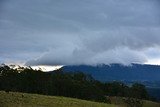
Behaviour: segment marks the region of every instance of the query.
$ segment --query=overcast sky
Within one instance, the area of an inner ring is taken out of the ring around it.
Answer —
[[[141,63],[160,64],[160,0],[0,0],[0,63],[10,63],[32,65],[63,65],[92,64],[90,65],[100,64],[121,63],[126,65],[132,63]]]

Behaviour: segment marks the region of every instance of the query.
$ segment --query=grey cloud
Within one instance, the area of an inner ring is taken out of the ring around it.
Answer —
[[[55,52],[55,51],[50,52],[39,58],[35,60],[28,61],[26,64],[27,65],[62,65],[82,65],[80,64],[94,65],[103,63],[105,64],[116,63],[120,63],[126,65],[130,64],[131,62],[134,63],[143,63],[147,61],[147,60],[146,56],[142,53],[137,51],[133,51],[125,47],[126,48],[118,48],[110,50],[105,51],[103,52],[99,52],[95,53],[88,50],[79,50],[75,49],[75,50],[69,52],[69,50],[61,50]],[[65,51],[65,53],[63,52]]]
[[[23,60],[28,65],[58,65],[81,64],[96,64],[103,63],[107,64],[112,63],[118,63],[129,64],[133,62],[144,63],[152,56],[151,52],[149,55],[150,48],[154,48],[159,50],[160,42],[160,23],[159,0],[126,0],[122,1],[118,0],[71,0],[68,1],[64,0],[47,0],[43,1],[37,0],[7,0],[2,2],[1,1],[0,16],[0,54],[1,56],[0,61],[4,63],[6,59],[16,60],[19,61]],[[24,60],[28,60],[27,62]]]

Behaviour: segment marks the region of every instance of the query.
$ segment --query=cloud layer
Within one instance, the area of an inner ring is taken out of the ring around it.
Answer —
[[[159,54],[160,38],[160,10],[159,6],[160,4],[159,0],[122,0],[124,1],[116,0],[68,0],[70,1],[62,0],[47,0],[43,1],[37,0],[6,0],[2,0],[0,9],[0,55],[0,62],[13,62],[11,61],[19,62],[23,62],[27,65],[59,65],[82,64],[99,64],[103,63],[107,64],[112,63],[116,63],[129,64],[134,62],[137,63],[145,63],[150,60],[154,58],[155,53]],[[160,55],[157,55],[156,59],[160,59]]]

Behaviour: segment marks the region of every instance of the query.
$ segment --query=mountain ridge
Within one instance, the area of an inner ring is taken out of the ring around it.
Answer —
[[[94,66],[88,65],[74,65],[64,66],[61,68],[65,71],[70,72],[75,72],[80,71],[85,73],[88,74],[92,75],[95,79],[105,82],[106,81],[112,81],[114,80],[121,81],[125,80],[123,81],[160,81],[160,66],[158,65],[139,64],[132,64],[128,66],[127,66],[120,64],[113,64],[107,65],[103,64],[101,65]]]

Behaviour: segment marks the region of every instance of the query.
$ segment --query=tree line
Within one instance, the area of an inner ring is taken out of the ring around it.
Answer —
[[[34,70],[31,68],[24,68],[22,67],[17,69],[13,69],[6,65],[1,67],[0,68],[0,90],[3,90],[7,92],[11,91],[18,92],[34,93],[47,95],[62,96],[76,98],[94,101],[101,102],[111,102],[107,98],[107,96],[116,96],[129,98],[144,99],[149,99],[150,97],[148,94],[144,85],[136,83],[131,86],[130,87],[121,82],[113,81],[115,82],[108,82],[104,83],[96,80],[91,76],[85,74],[81,72],[65,72],[60,69],[53,72],[43,72],[40,70]]]

